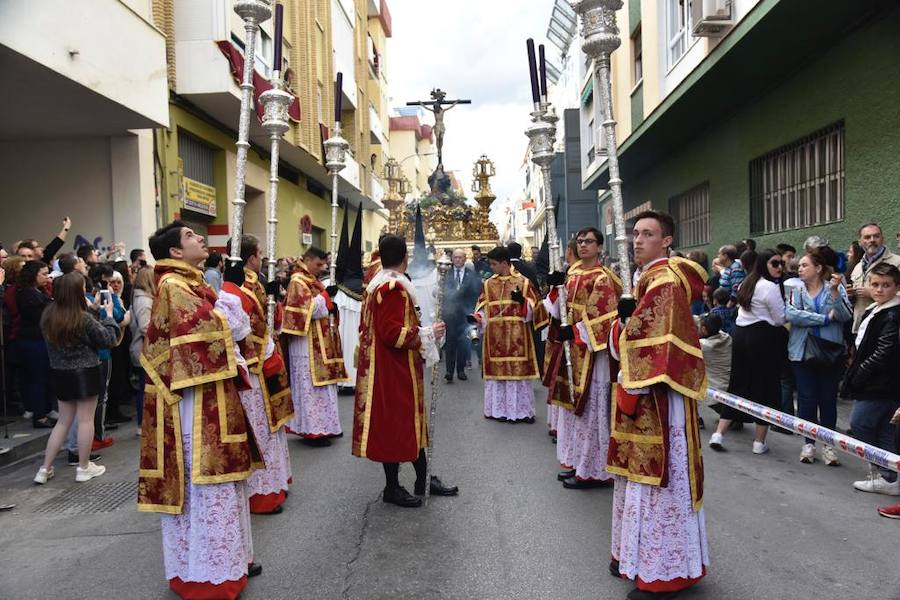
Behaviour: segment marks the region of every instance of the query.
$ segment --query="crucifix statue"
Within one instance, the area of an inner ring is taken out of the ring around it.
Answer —
[[[436,139],[438,162],[437,171],[443,171],[442,153],[443,139],[445,131],[444,119],[444,112],[459,104],[471,104],[471,100],[445,100],[446,93],[437,87],[431,91],[431,101],[419,101],[407,102],[407,106],[421,106],[433,113],[435,122],[433,129]]]

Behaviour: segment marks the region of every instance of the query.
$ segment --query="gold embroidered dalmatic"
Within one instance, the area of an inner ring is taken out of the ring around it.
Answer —
[[[577,269],[568,274],[566,281],[568,323],[574,325],[579,322],[584,324],[588,339],[580,339],[580,330],[576,328],[576,339],[570,343],[570,353],[575,384],[573,394],[569,392],[568,374],[562,344],[556,343],[550,347],[552,352],[549,384],[551,401],[580,416],[583,412],[589,392],[588,388],[593,372],[594,353],[607,348],[610,331],[617,318],[617,302],[622,289],[621,280],[612,271],[601,265],[585,269]]]
[[[145,388],[139,471],[138,511],[181,514],[184,499],[185,479],[180,412],[181,390],[194,389],[191,480],[193,484],[211,484],[244,480],[261,460],[234,383],[237,368],[232,335],[225,316],[215,309],[216,293],[204,282],[201,270],[178,260],[160,260],[155,267],[157,291],[140,360],[148,378]]]
[[[653,263],[642,273],[636,289],[637,308],[618,337],[618,346],[621,362],[622,386],[615,386],[611,436],[608,459],[608,470],[637,482],[664,487],[668,484],[669,420],[667,387],[683,395],[688,451],[688,467],[694,511],[700,509],[703,497],[703,465],[700,442],[697,402],[704,398],[707,384],[705,368],[696,328],[690,309],[690,303],[700,297],[706,277],[705,271],[697,264],[683,259],[674,258]],[[649,393],[631,394],[625,390],[649,389]]]
[[[325,295],[327,303],[331,302],[321,282],[311,275],[303,263],[299,262],[290,280],[286,302],[282,332],[286,335],[301,336],[307,338],[313,385],[319,387],[349,380],[344,363],[337,317],[332,328],[329,319],[312,319],[315,297],[321,295]]]
[[[486,280],[475,308],[475,312],[484,312],[485,328],[483,339],[483,378],[493,380],[523,380],[539,378],[532,329],[540,329],[548,324],[548,315],[539,295],[527,278],[515,272],[505,276],[495,275]],[[510,297],[517,287],[525,298],[526,304],[519,304]],[[525,322],[528,307],[532,312],[532,323]]]
[[[251,372],[259,376],[265,409],[271,431],[276,432],[295,415],[291,394],[289,379],[279,344],[274,344],[274,350],[271,356],[266,357],[266,352],[271,334],[268,330],[265,288],[259,280],[258,274],[250,269],[245,269],[245,281],[240,289],[243,307],[250,317],[251,333],[241,347],[241,353],[250,352],[254,361],[246,360]]]

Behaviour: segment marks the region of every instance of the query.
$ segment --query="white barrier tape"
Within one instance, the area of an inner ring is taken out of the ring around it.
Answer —
[[[884,450],[813,423],[725,392],[709,389],[707,395],[708,401],[721,403],[765,421],[782,427],[800,435],[826,443],[845,453],[856,456],[870,463],[900,473],[900,455]]]

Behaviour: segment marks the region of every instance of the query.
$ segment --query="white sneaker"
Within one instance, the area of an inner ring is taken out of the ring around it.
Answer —
[[[800,461],[803,463],[810,464],[814,463],[815,459],[815,445],[809,443],[804,445],[801,451]]]
[[[753,453],[759,455],[767,453],[769,450],[769,448],[765,442],[761,442],[754,440],[752,450]]]
[[[106,466],[98,465],[92,462],[89,462],[87,467],[83,469],[80,466],[76,467],[76,482],[85,482],[95,477],[102,475],[106,470]]]
[[[838,458],[837,454],[831,446],[825,446],[822,452],[822,456],[824,463],[828,466],[838,466],[841,464]]]
[[[52,419],[54,420],[58,420],[59,419],[59,415],[57,411],[55,410],[51,410],[48,414],[47,416]]]
[[[866,480],[857,481],[853,483],[853,487],[860,491],[871,493],[875,493],[893,496],[900,496],[900,479],[892,483],[884,480],[880,473],[874,476],[870,475]]]
[[[24,411],[22,415],[23,419],[28,420],[29,420],[33,419],[34,415],[35,414],[31,411]]]
[[[51,466],[49,470],[42,467],[39,469],[33,480],[37,484],[44,485],[48,480],[53,478],[55,474],[53,466]]]
[[[713,449],[717,451],[721,451],[725,450],[723,443],[723,434],[716,432],[711,435],[709,442],[709,446]]]

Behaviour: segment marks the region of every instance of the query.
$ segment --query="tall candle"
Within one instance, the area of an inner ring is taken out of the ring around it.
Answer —
[[[343,76],[341,72],[338,72],[336,76],[335,87],[335,102],[334,106],[335,110],[335,121],[336,123],[341,121],[342,109],[342,84]]]
[[[540,96],[538,84],[537,70],[534,44],[534,40],[530,38],[527,41],[527,46],[531,85],[533,103],[538,104],[540,100]]]
[[[547,96],[546,62],[545,55],[545,47],[542,43],[539,47],[539,63],[540,85],[540,94],[545,100]]]
[[[277,2],[275,12],[274,50],[273,70],[281,72],[282,68],[283,27],[283,5]]]

